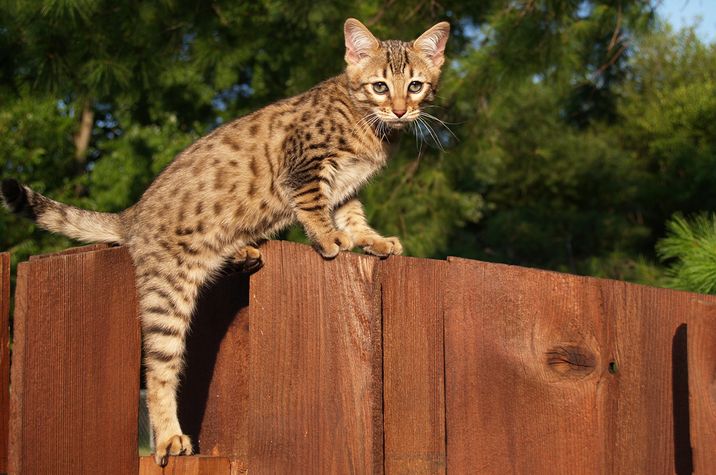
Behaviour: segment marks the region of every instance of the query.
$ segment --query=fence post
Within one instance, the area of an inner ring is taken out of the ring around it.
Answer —
[[[138,473],[137,425],[139,389],[140,343],[132,263],[125,249],[109,249],[48,256],[20,264],[18,269],[13,352],[10,430],[10,472],[23,474],[80,473]]]

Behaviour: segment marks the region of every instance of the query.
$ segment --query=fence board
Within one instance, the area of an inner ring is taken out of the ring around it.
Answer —
[[[604,456],[604,421],[599,409],[603,404],[603,393],[598,387],[607,384],[606,357],[602,352],[607,329],[601,311],[602,290],[596,282],[557,274],[456,259],[449,262],[445,324],[445,336],[448,473],[600,473]]]
[[[445,474],[444,364],[443,351],[443,288],[447,264],[442,261],[397,257],[393,257],[381,263],[380,279],[382,288],[383,342],[385,470],[387,474]]]
[[[192,323],[192,330],[187,340],[186,373],[180,386],[179,405],[180,422],[184,431],[191,435],[200,454],[227,457],[246,461],[248,457],[248,405],[249,315],[248,309],[249,279],[247,275],[225,273],[203,290]]]
[[[689,436],[688,405],[689,394],[686,353],[686,324],[707,317],[698,301],[702,297],[693,294],[622,283],[624,287],[624,303],[615,308],[610,329],[612,359],[619,365],[608,389],[606,412],[608,440],[607,465],[611,473],[691,473],[692,466]],[[604,281],[604,285],[612,285],[610,281]]]
[[[249,473],[380,473],[382,469],[382,439],[380,406],[381,392],[379,318],[379,294],[374,287],[373,273],[376,259],[345,253],[328,263],[304,246],[289,243],[273,242],[264,247],[267,264],[251,280],[250,306],[249,457]]]
[[[54,256],[19,264],[16,299],[14,353],[12,371],[10,471],[18,473],[136,473],[138,469],[137,446],[137,416],[139,381],[140,347],[133,274],[130,258],[123,248]]]
[[[0,473],[8,472],[8,464],[9,394],[9,377],[10,365],[9,342],[9,318],[10,296],[10,255],[7,253],[0,253]]]
[[[162,468],[155,463],[152,457],[141,457],[139,465],[139,475],[231,475],[231,460],[225,457],[185,456],[183,457],[169,457],[169,461],[166,467]]]
[[[712,297],[507,266],[454,259],[449,264],[446,318],[446,387],[448,470],[461,473],[471,470],[486,473],[690,473],[691,465],[688,420],[688,382],[684,377],[686,366],[684,324],[714,317],[700,301],[716,302]]]
[[[702,319],[688,325],[688,373],[689,387],[692,395],[690,399],[691,405],[690,417],[691,425],[691,438],[694,456],[694,474],[711,474],[716,473],[716,317],[711,310],[716,308],[712,302],[708,302],[711,312],[711,318]]]

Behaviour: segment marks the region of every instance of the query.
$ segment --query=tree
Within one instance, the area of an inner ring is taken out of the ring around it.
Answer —
[[[658,243],[657,249],[661,258],[671,264],[668,273],[668,285],[678,289],[711,294],[716,294],[716,215],[703,213],[694,216],[691,220],[687,220],[683,215],[677,214],[667,223],[668,235]]]

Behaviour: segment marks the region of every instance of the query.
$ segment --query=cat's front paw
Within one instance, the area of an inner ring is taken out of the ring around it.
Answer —
[[[318,251],[324,258],[330,259],[336,257],[341,250],[349,250],[353,248],[353,241],[348,233],[341,231],[333,231],[315,239],[315,244]]]
[[[178,434],[158,439],[154,456],[154,459],[157,464],[163,467],[167,465],[168,461],[168,456],[173,455],[192,455],[193,451],[192,445],[189,437],[183,434]]]
[[[363,250],[367,253],[381,257],[386,257],[392,255],[400,255],[403,251],[402,245],[397,237],[388,237],[376,236],[367,240],[363,246]]]

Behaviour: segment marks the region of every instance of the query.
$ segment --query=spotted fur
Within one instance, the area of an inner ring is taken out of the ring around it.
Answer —
[[[183,366],[185,342],[199,288],[230,257],[256,268],[261,255],[253,245],[298,220],[323,257],[330,258],[357,245],[379,257],[403,252],[398,238],[381,236],[370,227],[356,195],[360,187],[387,163],[385,130],[402,128],[420,115],[420,104],[432,99],[438,82],[449,25],[443,21],[412,42],[377,40],[359,21],[349,18],[344,27],[347,66],[345,72],[297,96],[276,103],[220,127],[184,150],[156,179],[135,205],[118,214],[90,212],[53,201],[12,180],[3,181],[2,194],[9,209],[34,219],[42,227],[84,241],[101,241],[125,244],[135,264],[145,358],[150,419],[156,439],[156,461],[164,466],[168,455],[192,454],[191,440],[182,433],[177,416],[176,389]],[[412,94],[407,87],[416,80],[422,84],[420,91]],[[376,93],[376,83],[385,83],[384,93]]]

